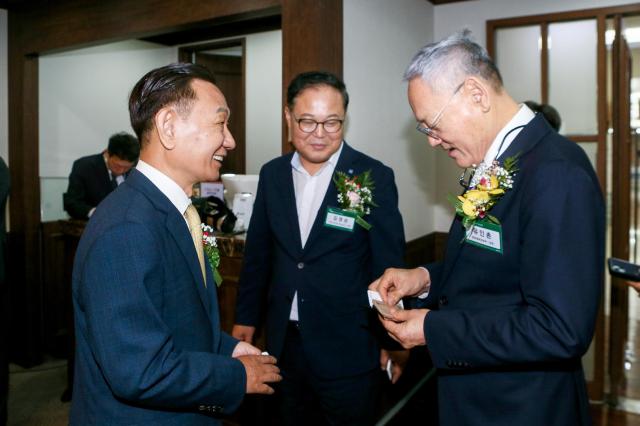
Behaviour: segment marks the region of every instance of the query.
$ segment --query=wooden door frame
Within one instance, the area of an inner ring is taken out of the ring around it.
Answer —
[[[246,37],[230,39],[220,41],[191,45],[187,46],[183,46],[178,49],[178,60],[182,62],[193,62],[193,55],[200,52],[238,46],[241,46],[242,56],[241,71],[242,75],[241,90],[241,95],[245,109],[243,113],[245,125],[244,133],[242,138],[244,143],[241,145],[236,145],[235,151],[240,153],[243,162],[242,169],[235,172],[244,174],[246,170]]]
[[[343,13],[342,0],[223,0],[205,3],[195,0],[176,2],[165,0],[138,0],[134,2],[111,0],[88,2],[81,0],[62,0],[54,2],[38,1],[17,3],[8,7],[9,161],[12,184],[10,216],[8,279],[12,312],[11,359],[27,366],[42,362],[42,327],[40,315],[42,304],[41,256],[38,112],[38,55],[136,38],[150,37],[192,29],[219,28],[218,37],[234,34],[238,26],[248,26],[267,17],[280,16],[283,42],[283,90],[294,75],[312,68],[328,70],[341,76],[343,67]],[[289,150],[283,136],[283,150]]]
[[[549,23],[566,22],[588,19],[595,19],[597,23],[598,38],[597,45],[597,113],[598,135],[565,135],[575,142],[588,142],[597,141],[597,160],[596,169],[602,192],[606,195],[607,182],[606,165],[607,153],[606,149],[608,125],[607,118],[606,82],[607,78],[605,34],[607,18],[640,14],[640,3],[621,6],[597,8],[573,11],[543,14],[511,18],[488,20],[486,24],[487,51],[492,58],[496,59],[495,32],[499,29],[539,25],[542,40],[540,52],[541,101],[547,104],[549,95],[548,52],[547,37]],[[599,400],[604,399],[605,371],[605,364],[607,357],[605,350],[605,343],[609,335],[605,326],[604,301],[603,297],[599,310],[594,339],[595,350],[594,357],[594,380],[588,383],[589,393],[592,398]],[[625,245],[619,238],[612,242],[612,253],[624,253]],[[612,177],[612,184],[618,188],[622,185],[630,186],[627,178],[626,183],[620,180],[624,177],[614,173]],[[621,314],[616,310],[623,309],[626,305],[626,299],[615,302],[623,303],[616,307],[612,306],[611,316]],[[622,227],[620,222],[613,223],[620,219],[613,216],[612,220],[612,227]],[[626,242],[626,251],[628,255],[628,236]],[[628,297],[620,293],[616,297]]]

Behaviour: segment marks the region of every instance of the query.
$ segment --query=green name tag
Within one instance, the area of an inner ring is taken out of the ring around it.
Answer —
[[[477,222],[466,232],[465,241],[475,246],[502,254],[503,254],[502,237],[502,232],[501,225],[484,220],[485,221]]]
[[[325,219],[324,226],[340,230],[345,231],[353,232],[357,215],[353,212],[351,212],[340,209],[328,207]]]

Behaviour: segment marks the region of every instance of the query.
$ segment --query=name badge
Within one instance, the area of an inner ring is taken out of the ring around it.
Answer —
[[[339,230],[353,232],[357,215],[355,213],[335,208],[328,207],[324,225],[325,226]]]
[[[500,225],[487,221],[480,222],[476,222],[466,234],[465,241],[475,246],[493,251],[498,253],[503,254],[502,239],[502,230]]]

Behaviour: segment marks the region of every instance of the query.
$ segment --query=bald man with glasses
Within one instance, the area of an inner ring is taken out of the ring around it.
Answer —
[[[389,354],[381,349],[375,331],[384,337],[383,329],[371,314],[367,296],[367,285],[387,268],[402,265],[405,240],[393,171],[378,161],[350,147],[343,138],[348,96],[344,83],[336,76],[325,72],[309,72],[297,76],[288,87],[285,115],[294,152],[275,159],[264,165],[260,173],[258,190],[246,241],[244,264],[240,279],[233,337],[249,342],[253,341],[256,328],[261,326],[264,317],[268,352],[278,358],[284,381],[276,389],[280,417],[274,425],[373,425],[381,382],[380,364],[386,365]],[[369,229],[357,222],[351,212],[342,209],[336,182],[342,176],[352,179],[369,172],[372,179],[370,188],[374,203],[360,219],[370,225]],[[403,359],[398,357],[392,372],[393,382],[397,380]]]

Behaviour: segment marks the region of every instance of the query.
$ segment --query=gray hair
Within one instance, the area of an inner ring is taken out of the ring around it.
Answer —
[[[404,80],[409,81],[417,77],[421,78],[433,88],[452,90],[458,84],[462,83],[466,77],[472,75],[479,76],[491,83],[496,90],[501,90],[503,82],[499,71],[485,49],[472,40],[470,31],[466,29],[437,42],[429,44],[420,49],[414,56],[404,74]]]

